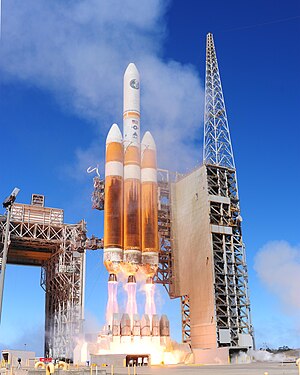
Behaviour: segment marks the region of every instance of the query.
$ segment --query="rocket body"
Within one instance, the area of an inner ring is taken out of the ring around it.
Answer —
[[[104,223],[104,263],[110,275],[113,274],[117,274],[120,270],[121,263],[123,260],[123,162],[124,156],[122,136],[120,130],[116,124],[113,124],[108,134],[106,142],[106,153],[105,176],[105,200]]]
[[[133,275],[137,272],[139,264],[141,263],[141,197],[141,181],[140,158],[140,80],[139,73],[135,65],[132,63],[127,66],[124,76],[124,98],[123,119],[124,159],[124,245],[123,268],[128,275]]]
[[[158,204],[157,173],[156,152],[156,146],[153,138],[150,132],[146,132],[141,143],[141,210],[142,216],[141,220],[142,236],[142,268],[148,279],[149,278],[153,278],[157,270],[158,264]]]
[[[108,133],[106,144],[105,191],[104,236],[104,263],[110,275],[110,280],[116,281],[115,275],[122,269],[130,278],[134,277],[139,268],[144,272],[150,283],[157,270],[158,264],[158,229],[156,148],[154,140],[150,132],[146,132],[141,143],[140,139],[140,78],[138,70],[134,64],[130,62],[124,74],[123,123],[123,136],[115,123]]]
[[[128,297],[126,311],[121,320],[121,335],[131,335],[132,328],[139,334],[150,335],[150,323],[142,329],[134,323],[137,310],[136,299],[136,274],[139,269],[146,275],[146,311],[151,317],[153,327],[152,332],[154,336],[159,334],[159,323],[155,311],[153,276],[157,273],[159,244],[158,237],[158,200],[156,150],[154,139],[150,133],[146,132],[141,143],[140,139],[140,76],[135,64],[129,63],[124,75],[123,126],[123,136],[117,125],[113,124],[108,134],[106,143],[105,186],[104,235],[104,263],[109,273],[108,287],[107,324],[116,327],[116,315],[118,311],[117,294],[117,274],[121,271],[127,274],[128,278],[126,289]]]

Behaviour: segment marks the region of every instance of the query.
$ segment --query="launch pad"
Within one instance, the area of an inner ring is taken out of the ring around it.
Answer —
[[[55,358],[70,358],[80,362],[101,355],[141,355],[154,364],[154,352],[166,353],[169,345],[169,330],[166,317],[157,318],[154,301],[154,284],[163,284],[170,298],[180,298],[182,321],[182,342],[192,349],[194,363],[226,363],[253,348],[254,341],[248,293],[248,278],[244,244],[242,237],[240,208],[236,172],[225,106],[212,34],[208,34],[206,49],[206,75],[203,165],[186,175],[156,169],[156,146],[153,138],[148,131],[140,143],[140,89],[139,74],[134,64],[129,64],[124,76],[124,127],[123,136],[116,124],[111,127],[106,140],[106,156],[105,181],[94,178],[93,208],[104,209],[104,240],[86,239],[86,224],[82,221],[77,224],[63,224],[63,210],[46,208],[40,199],[33,200],[31,205],[14,204],[9,231],[11,240],[8,256],[8,263],[42,266],[41,285],[46,292],[46,329],[45,354]],[[87,248],[103,250],[103,260],[108,272],[107,328],[95,340],[88,342],[83,338],[82,327],[84,306],[85,252]],[[137,316],[136,294],[136,274],[141,271],[152,291],[146,297],[145,313],[141,318]],[[126,274],[128,299],[125,311],[119,314],[117,295],[118,276],[122,273]],[[0,234],[3,243],[6,222],[0,220]],[[78,337],[83,339],[75,348]]]
[[[159,316],[155,315],[150,316],[145,313],[141,318],[135,314],[132,325],[129,314],[114,314],[112,327],[108,326],[103,327],[102,331],[98,334],[97,339],[92,340],[84,339],[84,343],[79,342],[74,351],[74,362],[84,364],[88,361],[101,365],[105,364],[112,365],[116,364],[116,360],[122,367],[125,360],[128,362],[130,358],[136,357],[133,362],[137,366],[156,364],[157,365],[172,360],[174,364],[176,361],[172,357],[173,353],[170,350],[171,345],[169,321],[166,315]],[[138,359],[140,363],[135,363]],[[120,364],[120,357],[122,360]]]

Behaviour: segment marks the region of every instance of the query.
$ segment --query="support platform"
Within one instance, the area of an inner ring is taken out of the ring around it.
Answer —
[[[102,247],[102,242],[95,238],[87,239],[86,234],[86,224],[83,220],[76,224],[64,224],[64,210],[54,208],[44,207],[44,197],[39,195],[33,195],[31,205],[17,203],[13,204],[9,229],[9,245],[7,261],[8,264],[37,266],[41,267],[41,285],[46,294],[45,311],[45,355],[55,358],[65,358],[72,359],[76,336],[81,335],[84,309],[85,257],[85,251],[87,247],[95,249]],[[6,223],[6,216],[1,216],[0,221],[0,266],[2,263],[2,255]]]

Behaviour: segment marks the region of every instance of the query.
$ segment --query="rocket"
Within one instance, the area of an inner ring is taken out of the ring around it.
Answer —
[[[127,68],[124,75],[124,90],[123,113],[123,130],[124,152],[124,245],[123,268],[129,276],[134,276],[138,269],[138,267],[141,262],[141,176],[140,153],[140,79],[138,70],[134,64],[130,63]]]
[[[150,132],[147,131],[144,136],[141,143],[141,191],[142,233],[142,268],[147,277],[147,282],[152,284],[158,265],[158,200],[157,177],[156,152],[156,147],[155,142]]]
[[[123,118],[123,136],[117,125],[113,124],[107,136],[106,145],[105,186],[104,235],[104,263],[109,273],[109,282],[117,281],[117,275],[121,269],[127,274],[129,283],[136,283],[135,275],[139,268],[146,274],[148,284],[152,282],[158,266],[158,226],[156,146],[151,133],[147,131],[140,143],[140,76],[135,64],[129,63],[124,75]]]
[[[158,252],[159,248],[158,233],[158,200],[156,150],[156,146],[151,133],[147,131],[140,143],[140,78],[138,70],[134,64],[130,62],[124,75],[123,118],[123,136],[117,124],[113,124],[107,136],[106,143],[105,188],[104,233],[104,264],[109,273],[108,286],[108,301],[106,315],[108,325],[113,324],[114,314],[118,312],[117,293],[117,275],[121,270],[128,276],[127,289],[128,298],[126,308],[127,316],[122,318],[121,325],[128,326],[127,317],[134,326],[134,317],[137,312],[136,299],[136,274],[139,269],[146,275],[147,290],[146,305],[150,315],[155,316],[154,291],[153,279],[158,267]]]
[[[121,263],[123,260],[123,164],[124,156],[122,135],[119,127],[115,124],[113,124],[107,136],[106,143],[105,183],[105,199],[104,222],[104,263],[110,275],[108,280],[113,281],[117,280],[117,274],[120,270]]]

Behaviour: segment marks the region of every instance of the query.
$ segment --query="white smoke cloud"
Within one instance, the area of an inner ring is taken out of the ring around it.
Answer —
[[[12,0],[3,4],[3,15],[0,69],[2,80],[20,80],[52,92],[65,110],[73,112],[95,124],[96,145],[99,138],[99,150],[93,143],[89,149],[77,151],[77,165],[74,174],[91,164],[102,155],[105,135],[112,122],[121,122],[122,106],[122,88],[123,74],[128,63],[132,61],[136,62],[141,74],[142,106],[142,131],[148,129],[154,133],[159,151],[159,163],[161,167],[170,167],[174,169],[193,166],[201,157],[199,142],[201,138],[200,128],[202,120],[203,93],[197,73],[193,67],[183,65],[174,61],[165,61],[161,58],[165,33],[164,15],[167,10],[168,2],[161,0],[78,0],[72,1]]]
[[[269,352],[265,350],[251,350],[250,349],[249,354],[255,361],[262,362],[282,362],[286,361],[287,358],[285,354],[284,353],[276,354]]]
[[[258,253],[255,258],[255,262],[254,267],[259,277],[262,281],[280,300],[285,310],[295,314],[300,314],[300,300],[299,296],[300,274],[300,247],[296,246],[291,246],[287,241],[274,241],[266,244]]]

